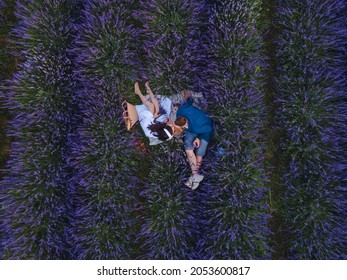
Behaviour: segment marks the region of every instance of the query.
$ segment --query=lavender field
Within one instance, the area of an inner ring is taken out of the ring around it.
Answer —
[[[234,0],[0,0],[0,259],[142,259],[188,260],[193,259],[347,259],[347,134],[347,72],[347,3],[342,0],[286,0],[280,1]],[[208,113],[214,121],[215,132],[202,165],[203,180],[198,189],[193,191],[184,185],[190,174],[183,144],[176,139],[152,147],[138,125],[128,132],[122,117],[122,101],[127,100],[135,104],[141,103],[133,91],[134,81],[150,82],[154,92],[169,97],[186,89],[203,94]]]

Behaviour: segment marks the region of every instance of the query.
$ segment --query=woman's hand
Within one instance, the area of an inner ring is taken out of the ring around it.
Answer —
[[[198,138],[196,138],[193,143],[193,145],[196,149],[197,148],[200,146],[200,139]]]

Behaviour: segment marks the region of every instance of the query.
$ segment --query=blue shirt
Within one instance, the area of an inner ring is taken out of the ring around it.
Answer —
[[[198,138],[204,139],[208,142],[211,137],[213,132],[213,128],[212,119],[203,111],[196,107],[191,104],[193,104],[193,100],[190,96],[184,104],[179,107],[177,111],[177,117],[181,116],[186,118],[188,121],[188,127],[187,131],[198,135]]]

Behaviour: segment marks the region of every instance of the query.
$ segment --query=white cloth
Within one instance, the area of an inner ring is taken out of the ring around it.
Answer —
[[[136,105],[135,108],[136,108],[139,119],[140,124],[145,135],[149,138],[150,142],[150,145],[156,145],[162,143],[156,136],[155,137],[149,128],[148,130],[148,126],[154,122],[154,115],[149,111],[147,106],[143,104],[139,105]],[[161,107],[165,110],[165,114],[163,114],[156,119],[156,120],[160,122],[164,122],[168,119],[171,112],[172,104],[171,100],[167,97],[157,96],[157,98]]]

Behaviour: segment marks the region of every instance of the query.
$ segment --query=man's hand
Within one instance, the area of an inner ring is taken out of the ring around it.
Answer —
[[[200,146],[200,139],[198,138],[196,138],[193,143],[193,145],[196,149],[197,148]]]

